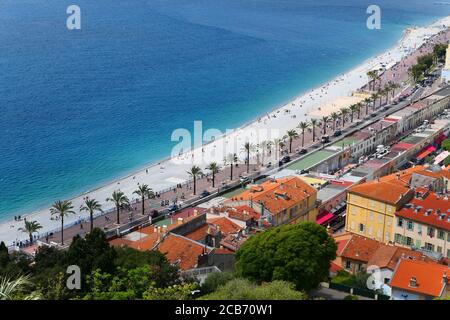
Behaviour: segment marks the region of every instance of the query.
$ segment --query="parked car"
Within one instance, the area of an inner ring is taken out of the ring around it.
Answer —
[[[174,204],[173,204],[169,206],[169,209],[168,207],[169,212],[173,212],[177,210],[178,210],[178,205]]]
[[[282,163],[284,164],[290,162],[291,160],[290,156],[284,156],[281,160]]]
[[[306,149],[302,149],[297,153],[301,155],[302,155],[307,153],[308,151]]]
[[[206,197],[210,195],[210,194],[211,193],[206,190],[205,190],[199,195],[203,198]]]
[[[341,135],[342,135],[342,131],[340,130],[336,130],[333,135],[335,136],[333,137],[337,137]]]

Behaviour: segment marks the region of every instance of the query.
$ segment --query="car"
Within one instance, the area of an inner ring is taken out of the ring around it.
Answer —
[[[329,143],[330,141],[330,139],[328,135],[325,135],[321,137],[321,143],[326,144],[324,143]]]
[[[385,106],[383,109],[383,111],[385,111],[389,109],[389,106]]]
[[[272,162],[270,162],[266,164],[266,168],[270,168],[272,166]]]
[[[290,162],[291,160],[290,156],[284,156],[281,160],[282,163],[284,164]]]
[[[203,198],[206,197],[210,195],[210,194],[211,193],[206,190],[205,190],[199,195]]]
[[[377,116],[378,115],[375,111],[375,113],[372,113],[370,116],[373,118]]]
[[[249,180],[248,176],[241,176],[239,180],[241,183],[245,183],[249,181]]]
[[[297,153],[301,155],[302,155],[307,153],[308,151],[306,149],[302,149]]]
[[[178,206],[177,204],[174,204],[170,205],[168,209],[170,211],[168,212],[173,212],[177,210],[178,210]]]
[[[342,131],[340,130],[336,130],[333,135],[335,136],[333,137],[337,137],[341,135],[342,133]]]

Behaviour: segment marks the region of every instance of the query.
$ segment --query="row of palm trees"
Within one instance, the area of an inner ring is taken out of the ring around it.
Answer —
[[[74,208],[72,202],[67,200],[56,200],[50,209],[51,215],[59,218],[61,222],[61,243],[64,244],[64,219],[70,214],[75,214]],[[116,190],[106,200],[114,203],[117,215],[117,224],[120,224],[120,214],[121,210],[130,208],[130,202],[127,196],[121,190]],[[93,222],[95,212],[103,212],[101,204],[97,200],[86,197],[83,204],[80,209],[81,211],[85,211],[89,213],[90,223],[90,231],[92,231],[94,227]],[[142,215],[145,215],[145,198],[149,199],[154,198],[155,194],[149,186],[144,184],[137,187],[139,188],[132,193],[137,195],[141,198],[142,210]],[[30,243],[33,243],[33,234],[39,231],[43,227],[36,221],[29,221],[25,220],[25,226],[19,229],[19,231],[29,234]]]

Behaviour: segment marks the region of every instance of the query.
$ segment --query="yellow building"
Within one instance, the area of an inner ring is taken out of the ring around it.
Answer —
[[[379,179],[354,186],[349,189],[347,196],[347,200],[346,223],[345,227],[346,231],[354,233],[383,242],[390,242],[394,241],[393,228],[395,212],[401,208],[406,202],[412,198],[413,193],[408,184],[414,172],[423,171],[423,166],[418,166]]]

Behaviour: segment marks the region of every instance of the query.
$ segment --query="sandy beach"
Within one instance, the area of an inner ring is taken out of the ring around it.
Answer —
[[[137,200],[137,196],[133,194],[139,184],[148,184],[154,191],[159,192],[166,190],[189,180],[189,176],[186,172],[194,163],[203,169],[210,163],[214,161],[222,165],[226,156],[230,153],[236,153],[242,162],[246,156],[241,150],[246,141],[256,145],[263,141],[281,138],[289,130],[297,127],[298,123],[302,121],[309,121],[317,112],[321,106],[326,106],[328,113],[333,101],[350,96],[362,87],[368,83],[367,71],[383,67],[388,69],[398,63],[403,58],[422,45],[431,37],[450,26],[450,17],[446,17],[426,27],[411,28],[405,31],[403,37],[394,47],[379,55],[369,59],[350,71],[298,97],[269,113],[261,115],[252,122],[242,127],[223,134],[216,131],[205,132],[208,128],[202,128],[201,134],[215,137],[214,141],[197,148],[189,152],[181,153],[174,151],[174,156],[164,160],[157,164],[147,166],[132,174],[71,199],[76,214],[68,216],[65,221],[67,225],[71,224],[80,219],[87,219],[88,213],[78,211],[86,196],[97,199],[102,205],[104,211],[113,208],[113,204],[105,201],[113,191],[120,189],[133,201]],[[0,223],[0,241],[5,241],[6,245],[11,245],[13,241],[23,241],[29,237],[17,229],[23,226],[23,221],[18,221],[11,220]],[[49,207],[21,216],[40,223],[43,227],[40,231],[41,235],[60,228],[60,222],[50,219]],[[191,129],[193,124],[186,124]],[[341,106],[336,106],[337,112]]]

